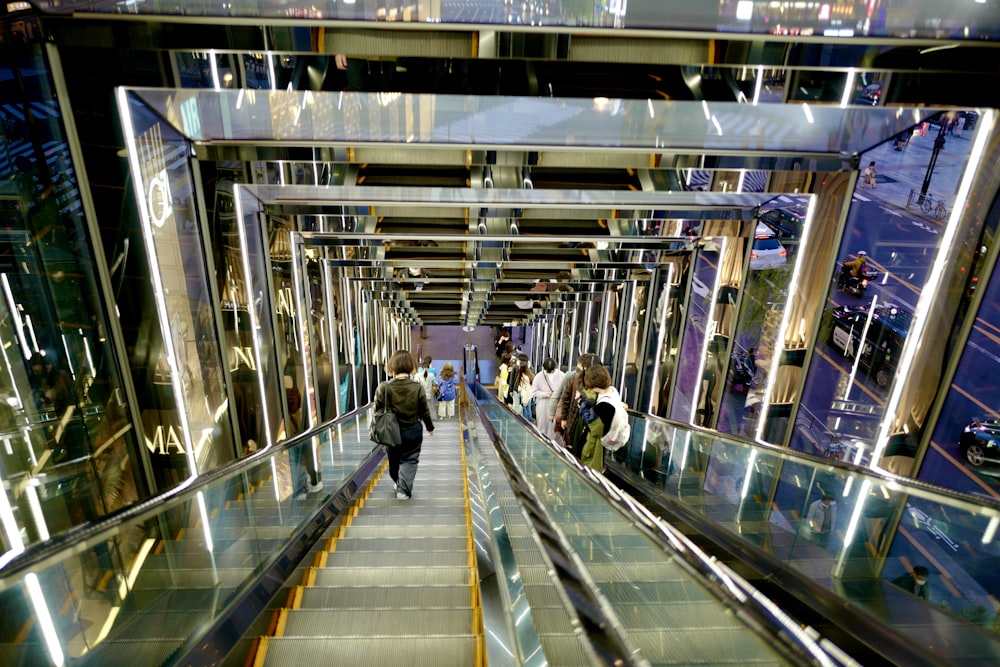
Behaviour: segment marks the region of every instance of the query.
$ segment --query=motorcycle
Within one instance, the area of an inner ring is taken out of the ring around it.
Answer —
[[[838,280],[838,288],[843,291],[858,297],[864,297],[869,283],[878,278],[878,272],[873,270],[862,269],[859,276],[851,276],[850,269],[845,269],[842,264]]]

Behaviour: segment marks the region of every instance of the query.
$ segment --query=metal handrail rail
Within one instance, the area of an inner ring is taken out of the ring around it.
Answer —
[[[256,466],[260,461],[299,444],[334,426],[338,423],[353,419],[370,409],[370,403],[359,408],[248,456],[231,462],[138,503],[109,514],[95,521],[77,526],[48,540],[31,545],[14,557],[0,569],[0,591],[5,590],[15,577],[37,569],[55,559],[62,559],[87,549],[94,541],[106,538],[116,533],[124,524],[137,521],[194,498],[196,494],[219,480],[233,476]]]
[[[848,462],[829,459],[820,456],[759,440],[755,440],[721,432],[629,409],[630,414],[648,421],[652,421],[715,439],[754,448],[785,460],[805,462],[812,466],[818,465],[872,478],[876,481],[892,486],[895,490],[925,499],[936,500],[955,508],[991,517],[1000,517],[1000,500],[975,495],[935,485],[880,469],[870,468]]]
[[[567,603],[575,608],[580,621],[587,629],[585,636],[598,658],[603,660],[605,664],[624,667],[646,664],[636,659],[635,651],[628,645],[622,627],[594,583],[587,574],[586,568],[572,549],[556,523],[537,497],[521,467],[516,462],[477,398],[469,400],[484,427],[504,468],[511,479],[511,489],[523,505],[530,505],[531,512],[525,512],[525,517],[537,534],[544,534],[549,538],[537,541],[549,560],[548,567],[565,587],[571,577],[585,586],[574,588],[577,598],[583,597],[587,607],[587,613],[582,613],[580,604],[575,604],[567,595]],[[466,390],[478,396],[477,388],[482,388],[481,383],[467,386]],[[597,611],[598,622],[586,623],[586,619],[591,619]],[[561,567],[553,567],[553,559]],[[497,398],[490,393],[492,400],[499,402]]]

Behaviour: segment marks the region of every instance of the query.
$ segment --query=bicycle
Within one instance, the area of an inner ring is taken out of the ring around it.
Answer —
[[[934,215],[937,220],[943,220],[947,215],[948,209],[943,199],[937,199],[936,202],[931,195],[922,195],[920,202],[921,209],[925,214]]]

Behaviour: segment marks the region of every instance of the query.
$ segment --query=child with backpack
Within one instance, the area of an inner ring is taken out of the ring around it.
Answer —
[[[458,377],[456,374],[452,363],[446,362],[443,366],[439,377],[436,381],[439,419],[451,418],[455,416],[455,403],[457,396],[457,389]]]

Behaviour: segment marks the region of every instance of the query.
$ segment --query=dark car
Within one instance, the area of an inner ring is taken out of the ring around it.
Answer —
[[[844,306],[833,310],[832,325],[829,341],[831,345],[843,351],[845,357],[854,358],[860,352],[859,368],[874,378],[879,387],[886,387],[894,375],[912,319],[912,314],[895,306],[877,307],[869,319],[869,309],[864,306]]]
[[[964,429],[959,441],[960,450],[966,461],[973,466],[978,467],[988,463],[996,465],[1000,463],[1000,420],[990,419],[991,420],[974,421]]]
[[[805,218],[805,213],[792,208],[778,208],[764,211],[759,216],[759,221],[771,228],[780,239],[787,240],[800,239]]]

